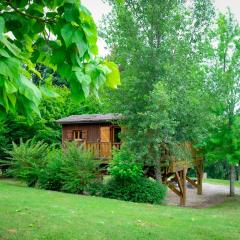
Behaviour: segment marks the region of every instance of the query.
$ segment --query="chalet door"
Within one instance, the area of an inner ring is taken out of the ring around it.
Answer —
[[[100,157],[103,158],[107,158],[111,156],[111,140],[110,127],[108,126],[103,126],[105,127],[100,127],[100,142],[101,140],[100,147]]]

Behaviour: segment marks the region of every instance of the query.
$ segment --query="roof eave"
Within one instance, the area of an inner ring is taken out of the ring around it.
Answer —
[[[93,121],[95,120],[91,121],[90,120],[86,121],[88,120],[84,121],[57,121],[55,122],[62,125],[75,124],[90,124],[105,123],[109,123],[120,120],[121,119],[114,119],[110,120],[101,120]]]

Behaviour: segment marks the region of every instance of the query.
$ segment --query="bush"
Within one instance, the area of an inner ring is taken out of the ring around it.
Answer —
[[[164,199],[166,195],[166,187],[162,184],[152,179],[145,178],[143,177],[134,179],[121,178],[113,177],[104,184],[99,182],[89,185],[87,192],[91,195],[100,196],[108,198],[117,199],[121,200],[128,201],[143,203],[160,204]]]
[[[120,150],[115,150],[113,153],[113,159],[109,167],[109,171],[112,176],[119,178],[127,178],[134,179],[139,177],[143,175],[142,165],[136,163],[136,160],[135,155],[130,152],[126,145],[123,145]]]
[[[8,170],[8,174],[12,176],[20,179],[26,182],[28,186],[32,187],[33,185],[34,187],[38,180],[38,177],[42,168],[44,167],[45,163],[44,159],[48,153],[48,145],[42,142],[41,141],[36,143],[34,140],[29,140],[24,143],[21,139],[19,145],[14,144],[13,142],[13,147],[11,151],[6,151],[6,153],[10,155],[9,160],[10,167]]]
[[[62,169],[63,165],[62,156],[62,150],[53,149],[53,150],[49,152],[46,158],[47,163],[45,168],[41,170],[39,175],[38,184],[39,187],[44,189],[56,191],[60,191],[62,189],[63,185],[63,178]]]
[[[166,194],[166,187],[158,182],[147,178],[144,178],[143,175],[142,165],[136,163],[135,155],[130,152],[126,145],[123,145],[121,150],[115,150],[113,155],[113,160],[110,164],[109,171],[112,176],[113,177],[104,184],[99,182],[93,183],[88,186],[87,190],[90,195],[100,196],[110,198],[128,201],[144,203],[160,204],[163,200]]]
[[[38,187],[49,190],[62,191],[73,193],[83,193],[85,187],[93,181],[97,176],[97,163],[90,152],[83,150],[83,148],[79,147],[74,143],[66,143],[66,148],[64,151],[55,149],[51,150],[49,149],[48,145],[41,142],[36,142],[33,140],[29,140],[24,143],[21,139],[19,145],[13,144],[13,149],[7,152],[10,156],[10,161],[0,161],[11,165],[8,171],[9,175],[25,181],[29,187],[35,186],[38,182]]]
[[[90,183],[84,188],[86,189],[84,189],[87,194],[94,196],[102,196],[102,192],[104,187],[104,185],[102,181],[94,181]]]
[[[66,143],[66,148],[64,152],[62,157],[63,159],[63,165],[62,170],[63,182],[62,191],[73,193],[83,193],[85,187],[97,177],[97,163],[94,159],[92,153],[85,151],[82,147],[78,147],[75,143]]]

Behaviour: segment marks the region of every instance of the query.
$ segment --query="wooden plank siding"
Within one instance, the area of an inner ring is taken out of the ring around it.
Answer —
[[[66,141],[72,141],[73,139],[73,131],[78,130],[87,131],[87,139],[85,139],[89,142],[99,142],[101,138],[100,133],[100,128],[103,126],[112,126],[109,124],[73,124],[69,124],[67,125],[63,125],[62,128],[62,143],[64,143]]]

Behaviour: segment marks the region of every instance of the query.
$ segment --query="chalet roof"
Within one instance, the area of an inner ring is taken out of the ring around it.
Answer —
[[[66,124],[83,123],[102,123],[114,121],[121,119],[121,115],[119,114],[109,113],[107,114],[90,114],[76,115],[72,115],[68,117],[57,120],[56,122],[60,124]]]

